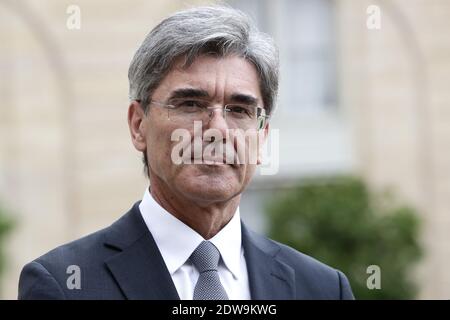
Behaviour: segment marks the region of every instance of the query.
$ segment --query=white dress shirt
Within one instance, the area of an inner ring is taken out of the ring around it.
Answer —
[[[181,300],[192,300],[195,286],[200,274],[188,258],[201,242],[205,240],[202,236],[167,211],[156,202],[147,188],[139,207],[141,214],[159,249]],[[250,293],[247,269],[241,239],[241,225],[239,209],[238,207],[233,217],[213,238],[209,239],[219,250],[221,257],[218,268],[220,280],[229,298],[246,300],[250,299]]]

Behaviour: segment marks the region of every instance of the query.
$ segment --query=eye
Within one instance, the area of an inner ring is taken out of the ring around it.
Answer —
[[[194,100],[187,100],[182,102],[181,106],[186,107],[201,107],[201,106],[199,102]]]
[[[174,104],[177,108],[182,110],[185,111],[191,111],[189,112],[195,111],[199,111],[199,110],[207,107],[207,103],[203,101],[198,100],[194,100],[190,99],[192,100],[177,100]]]
[[[238,113],[243,113],[247,111],[242,107],[238,106],[237,106],[233,107],[232,106],[232,111]]]
[[[229,105],[228,108],[228,110],[232,113],[236,115],[245,116],[252,116],[252,112],[250,107],[249,106],[241,105]]]

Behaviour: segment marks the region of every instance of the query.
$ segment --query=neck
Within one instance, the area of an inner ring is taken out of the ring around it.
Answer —
[[[218,233],[233,217],[237,209],[240,199],[240,195],[225,201],[215,202],[197,202],[177,194],[166,188],[162,184],[153,182],[149,191],[153,198],[167,211],[201,235],[204,239],[208,240]]]

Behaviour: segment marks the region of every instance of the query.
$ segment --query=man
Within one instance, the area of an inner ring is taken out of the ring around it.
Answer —
[[[136,149],[142,153],[150,184],[141,201],[135,204],[124,216],[109,227],[86,237],[55,249],[25,266],[20,276],[19,299],[353,299],[347,278],[340,272],[288,247],[251,232],[240,220],[239,201],[260,160],[260,146],[250,143],[253,137],[260,143],[266,138],[278,86],[278,64],[277,51],[270,38],[257,30],[243,13],[226,7],[201,7],[177,13],[166,19],[152,30],[136,53],[129,68],[130,98],[128,121],[132,141]],[[212,145],[215,152],[205,152]],[[251,132],[242,138],[242,131]]]

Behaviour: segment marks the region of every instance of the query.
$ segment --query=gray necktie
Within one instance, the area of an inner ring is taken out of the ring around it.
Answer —
[[[196,300],[228,300],[227,294],[220,281],[219,275],[217,270],[220,257],[220,253],[216,247],[210,241],[204,241],[195,249],[190,258],[191,261],[200,273],[199,277],[194,290],[193,299]]]

